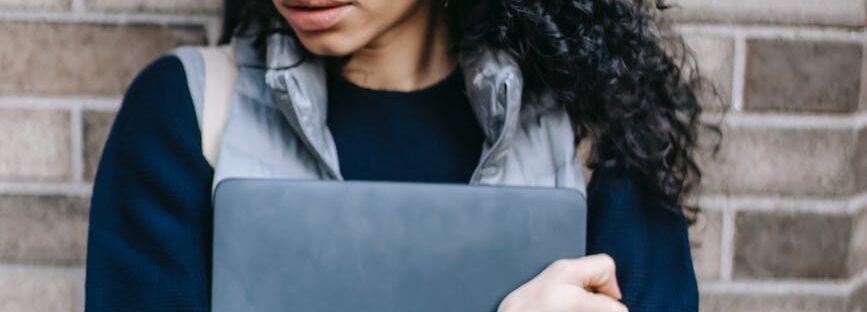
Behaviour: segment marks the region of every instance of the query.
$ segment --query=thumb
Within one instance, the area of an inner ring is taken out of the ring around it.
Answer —
[[[617,282],[616,275],[616,268],[614,260],[609,256],[604,254],[600,254],[569,260],[564,260],[567,267],[563,276],[566,280],[566,282],[591,291],[597,292],[617,300],[621,299],[622,295]]]

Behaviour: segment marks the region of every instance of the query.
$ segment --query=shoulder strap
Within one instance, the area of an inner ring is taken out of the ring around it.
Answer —
[[[223,132],[231,110],[235,81],[239,71],[235,64],[231,46],[220,46],[199,48],[205,68],[204,92],[200,127],[202,148],[202,152],[210,166],[215,167],[219,156]]]

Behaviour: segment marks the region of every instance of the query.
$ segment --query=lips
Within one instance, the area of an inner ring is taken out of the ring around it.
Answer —
[[[354,7],[349,3],[340,1],[328,0],[284,0],[283,5],[286,10],[285,15],[289,22],[296,30],[307,31],[325,31],[337,25],[350,11]]]
[[[282,2],[285,4],[283,5],[289,8],[304,9],[312,10],[315,9],[324,9],[331,8],[344,5],[348,5],[349,3],[341,1],[329,0],[286,0]]]

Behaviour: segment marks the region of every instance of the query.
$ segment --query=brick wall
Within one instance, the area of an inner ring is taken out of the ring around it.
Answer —
[[[707,175],[700,194],[693,199],[703,210],[690,234],[699,277],[703,311],[867,311],[867,168],[867,122],[865,90],[864,44],[867,40],[867,0],[729,0],[725,1],[681,0],[675,2],[681,6],[667,13],[677,21],[676,29],[683,34],[697,55],[707,77],[715,83],[731,109],[724,119],[725,140],[716,159],[704,159]],[[710,112],[708,119],[717,120]]]
[[[713,81],[731,108],[724,121],[726,137],[716,159],[705,159],[707,179],[695,201],[703,210],[691,231],[696,269],[700,277],[703,311],[867,311],[867,114],[864,45],[867,40],[867,0],[676,0],[680,7],[667,13],[698,56],[704,74]],[[89,192],[100,151],[124,89],[135,73],[151,60],[178,45],[212,42],[219,30],[219,0],[0,0],[0,267],[0,311],[80,311],[82,307]],[[717,120],[712,111],[706,118]]]
[[[135,74],[153,59],[179,45],[204,44],[218,35],[220,0],[0,0],[0,311],[83,311],[83,289],[90,188],[103,144],[124,90]]]

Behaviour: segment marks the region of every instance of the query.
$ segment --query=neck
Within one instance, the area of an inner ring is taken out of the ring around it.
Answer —
[[[352,55],[341,69],[341,74],[348,80],[357,85],[370,89],[396,91],[412,91],[422,89],[435,84],[445,78],[454,70],[456,63],[450,52],[450,39],[448,26],[442,11],[439,7],[432,5],[433,1],[420,1],[419,6],[399,23],[372,41],[366,46]]]

